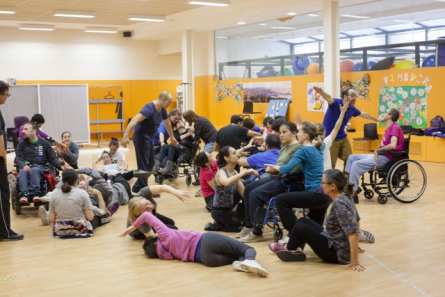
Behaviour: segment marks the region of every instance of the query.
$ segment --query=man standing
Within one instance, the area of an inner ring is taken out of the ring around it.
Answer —
[[[168,92],[165,91],[160,94],[158,99],[145,105],[138,114],[133,117],[124,134],[121,143],[122,147],[127,147],[129,140],[129,134],[134,128],[133,140],[135,148],[137,164],[138,170],[143,170],[149,172],[151,172],[155,163],[153,139],[161,122],[164,121],[168,133],[171,137],[171,144],[176,147],[178,144],[177,140],[173,137],[172,127],[166,110],[171,104],[172,100],[172,95]],[[133,186],[132,191],[136,193],[148,185],[147,178],[138,178],[138,179]]]
[[[324,118],[323,123],[326,132],[326,136],[329,136],[339,117],[341,112],[340,108],[344,103],[349,102],[349,107],[346,111],[338,133],[330,149],[332,168],[335,168],[338,157],[343,160],[345,165],[349,156],[352,152],[351,146],[344,129],[349,120],[353,117],[359,116],[366,119],[372,120],[377,122],[379,120],[368,113],[360,111],[354,106],[355,104],[357,95],[354,89],[349,88],[341,92],[342,99],[333,98],[318,87],[312,88],[321,95],[326,100],[329,105]]]
[[[10,201],[9,203],[10,195],[9,187],[7,175],[8,176],[6,163],[7,161],[6,152],[5,127],[5,123],[0,110],[0,192],[1,196],[0,211],[0,241],[7,240],[20,240],[24,238],[24,236],[20,234],[15,233],[10,227]],[[2,81],[0,81],[0,105],[4,104],[9,96],[9,85]]]

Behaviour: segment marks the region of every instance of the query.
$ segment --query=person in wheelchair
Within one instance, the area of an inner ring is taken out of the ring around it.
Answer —
[[[19,202],[22,204],[28,204],[32,196],[32,202],[36,203],[41,202],[40,198],[41,194],[40,182],[44,172],[47,168],[48,163],[60,170],[64,170],[68,166],[61,163],[56,157],[49,142],[43,139],[37,137],[38,128],[36,124],[31,122],[24,123],[23,134],[24,140],[19,143],[16,150],[16,157],[15,161],[19,170],[18,177],[18,189],[20,193],[20,198]]]
[[[40,130],[44,123],[45,123],[45,119],[42,114],[34,114],[31,119],[30,122],[32,122],[36,124],[38,128],[37,137],[40,138],[44,139],[48,141],[56,146],[56,148],[59,148],[65,152],[65,146],[60,142],[48,135],[44,132]],[[23,133],[24,124],[19,129],[19,140],[24,140]]]
[[[252,242],[263,241],[262,229],[263,225],[264,215],[256,214],[258,209],[263,209],[264,204],[277,195],[285,192],[287,188],[283,182],[283,176],[269,173],[262,175],[260,179],[247,185],[244,191],[245,217],[245,227],[234,236],[244,242]],[[278,166],[287,164],[302,145],[296,140],[297,129],[294,123],[285,121],[280,127],[280,139],[283,146],[280,151],[276,164]],[[297,166],[290,171],[294,174],[301,174],[300,166]],[[293,190],[301,190],[301,184],[296,184],[292,186]]]
[[[181,153],[181,149],[185,151],[185,155],[189,156],[188,152],[193,148],[194,134],[193,136],[194,128],[185,129],[184,123],[182,121],[178,121],[176,125],[176,129],[173,131],[175,139],[179,142],[179,146],[175,147],[169,144],[166,144],[162,146],[160,151],[156,158],[154,167],[151,173],[155,175],[161,174],[166,175],[172,173],[173,168],[177,161]],[[161,169],[160,168],[165,158],[167,158],[167,161],[165,167]]]
[[[153,142],[154,146],[161,146],[161,147],[165,145],[169,137],[165,124],[162,122],[157,130],[157,131],[153,138]],[[180,109],[176,108],[175,108],[170,111],[169,115],[169,119],[172,127],[173,133],[177,130],[177,126],[176,126],[179,121],[181,121],[182,113]]]
[[[358,195],[361,190],[358,186],[360,176],[365,173],[373,169],[377,165],[384,165],[393,158],[393,155],[383,153],[386,151],[399,150],[403,150],[404,146],[404,135],[401,127],[396,123],[399,118],[399,111],[393,108],[392,108],[379,116],[379,121],[383,122],[387,128],[382,139],[381,146],[376,150],[375,150],[373,155],[369,154],[364,154],[350,155],[347,161],[345,170],[349,175],[349,182],[354,184],[354,202],[358,203]]]

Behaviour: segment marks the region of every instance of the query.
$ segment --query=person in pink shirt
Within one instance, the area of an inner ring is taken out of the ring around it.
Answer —
[[[349,156],[346,164],[345,171],[349,173],[349,181],[355,185],[354,188],[355,193],[353,198],[355,203],[358,203],[358,194],[362,191],[358,187],[360,176],[373,168],[377,165],[385,165],[393,156],[389,154],[384,154],[385,151],[400,150],[404,150],[404,135],[402,129],[397,123],[399,116],[399,111],[393,108],[392,108],[379,116],[379,121],[383,122],[387,128],[384,134],[380,147],[374,151],[374,155],[364,154],[351,155]]]
[[[146,239],[143,247],[146,254],[149,258],[158,258],[166,260],[179,259],[184,262],[200,262],[209,267],[217,267],[232,264],[236,270],[246,272],[252,272],[262,277],[268,277],[268,272],[255,260],[256,254],[255,249],[236,240],[221,234],[212,232],[205,233],[194,231],[188,231],[174,230],[169,228],[150,212],[146,211],[128,228],[120,234],[120,237],[124,237],[138,228],[141,224],[146,223],[156,230],[157,236],[152,236]]]
[[[213,204],[213,200],[215,191],[214,183],[213,181],[216,174],[218,170],[218,166],[217,162],[210,153],[206,152],[200,152],[195,158],[194,162],[196,166],[200,167],[200,174],[199,178],[200,182],[201,190],[205,200],[207,210],[210,211]]]

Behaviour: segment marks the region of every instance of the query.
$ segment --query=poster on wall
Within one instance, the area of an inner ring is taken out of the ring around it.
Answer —
[[[286,117],[286,115],[290,101],[286,99],[281,99],[283,100],[271,100],[269,103],[268,109],[267,110],[266,117],[271,117],[275,119],[276,116],[282,116]]]
[[[267,103],[273,100],[280,100],[287,99],[291,104],[292,100],[292,81],[281,81],[279,82],[264,82],[244,83],[243,87],[244,101],[247,101],[257,103]]]
[[[393,108],[399,110],[400,116],[397,123],[400,125],[409,125],[415,128],[427,128],[427,93],[426,86],[422,85],[423,86],[381,86],[379,92],[379,115],[385,113],[388,109]],[[380,121],[379,126],[385,126]]]
[[[323,89],[324,87],[324,83],[319,82],[317,83],[308,83],[307,88],[307,111],[325,112],[328,106],[327,102],[322,98],[320,94],[313,89],[313,87],[318,87]]]

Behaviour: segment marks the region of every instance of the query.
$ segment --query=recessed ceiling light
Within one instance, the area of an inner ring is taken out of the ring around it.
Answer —
[[[262,26],[266,26],[268,24],[264,23],[261,23],[258,25]]]
[[[287,15],[292,16],[294,16],[298,14],[294,12],[293,12],[288,12]]]
[[[53,31],[55,30],[55,26],[54,25],[36,24],[21,24],[19,27],[20,30],[24,30],[39,31]]]
[[[0,7],[0,14],[15,14],[16,12],[14,8],[12,7]]]
[[[345,14],[347,15],[340,15],[343,17],[353,18],[362,19],[367,19],[371,17],[364,16],[350,15]]]
[[[215,38],[220,39],[226,39],[229,37],[225,36],[218,36]]]
[[[189,1],[188,4],[200,5],[211,6],[217,6],[222,7],[230,5],[230,1],[228,0],[203,0],[199,1]]]
[[[290,29],[288,30],[297,29],[294,27],[271,27],[271,29],[283,30],[287,30]]]
[[[317,14],[308,14],[308,16],[312,17],[316,17],[319,15]]]
[[[61,10],[56,10],[56,13],[55,11],[54,16],[59,17],[63,17],[82,18],[94,18],[95,16],[93,12],[87,11],[79,11]]]
[[[166,20],[165,16],[146,15],[130,14],[128,20],[135,21],[155,22],[163,22]]]
[[[100,33],[113,34],[118,32],[117,29],[118,28],[106,27],[86,27],[85,30],[85,32],[92,33]]]
[[[236,24],[241,25],[245,25],[247,23],[245,22],[239,22]]]

